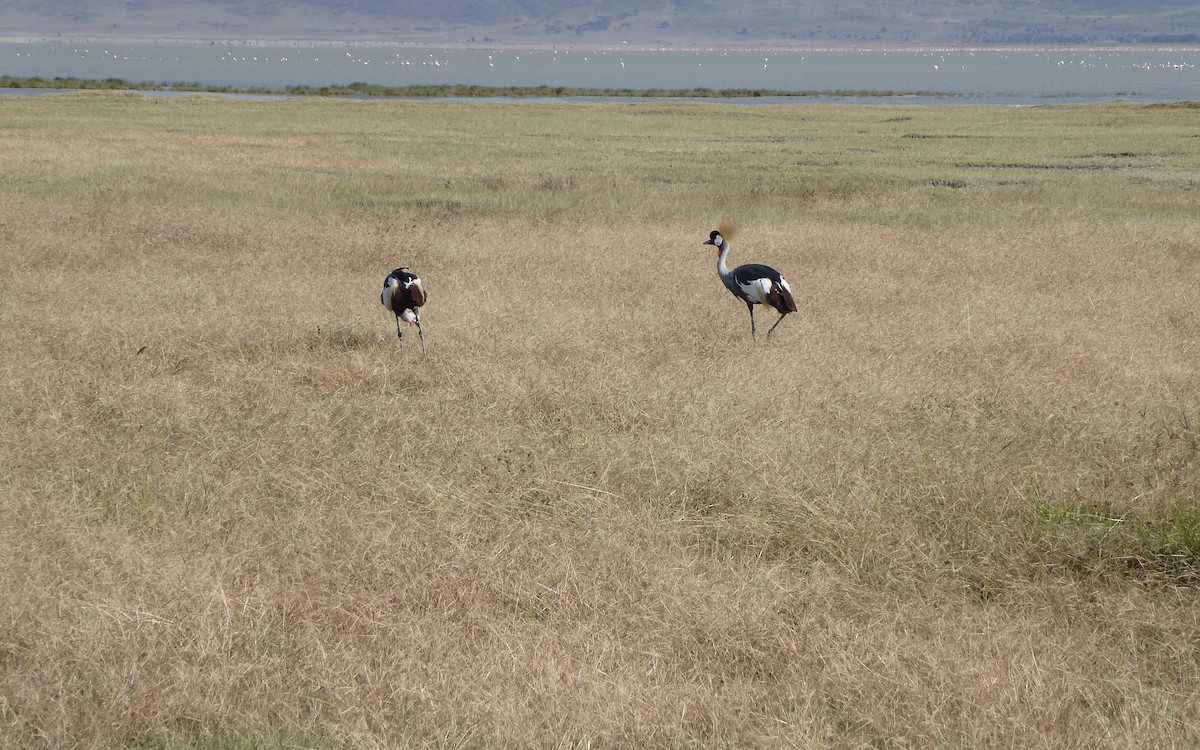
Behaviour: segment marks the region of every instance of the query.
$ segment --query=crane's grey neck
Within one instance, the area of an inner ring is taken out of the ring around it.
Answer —
[[[717,263],[718,273],[721,277],[729,276],[730,271],[727,264],[727,260],[730,248],[729,241],[722,237],[722,241],[719,247],[718,264]]]

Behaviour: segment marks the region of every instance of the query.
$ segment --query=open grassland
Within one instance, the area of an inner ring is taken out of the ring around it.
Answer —
[[[0,120],[0,747],[498,747],[1193,747],[1200,743],[1200,165],[1195,110],[1122,104],[1066,108],[741,106],[699,103],[547,104],[239,99],[89,93],[3,99]],[[754,344],[744,306],[721,288],[705,237],[719,221],[735,225],[734,262],[770,262],[791,280],[801,311]],[[401,344],[377,297],[385,273],[404,263],[426,278],[428,359],[410,334]]]

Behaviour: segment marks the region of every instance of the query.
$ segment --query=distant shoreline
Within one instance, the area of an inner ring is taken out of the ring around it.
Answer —
[[[953,99],[956,95],[944,92],[928,91],[837,90],[833,91],[740,88],[634,88],[541,86],[492,86],[464,84],[388,86],[361,83],[323,86],[245,87],[159,82],[134,82],[116,79],[18,77],[3,75],[0,79],[0,91],[24,90],[40,92],[57,90],[72,91],[98,90],[103,91],[131,91],[153,93],[205,93],[258,96],[312,96],[344,98],[473,99],[598,99],[602,98],[645,99],[653,98],[726,100],[731,99],[790,99],[843,97],[892,99],[910,97]]]

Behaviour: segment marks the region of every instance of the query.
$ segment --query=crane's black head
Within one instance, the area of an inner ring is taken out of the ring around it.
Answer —
[[[710,234],[709,239],[702,244],[718,246],[719,247],[722,243],[723,238],[719,230],[713,230]]]

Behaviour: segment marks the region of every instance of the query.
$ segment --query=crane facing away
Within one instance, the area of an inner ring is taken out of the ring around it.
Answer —
[[[402,340],[401,320],[417,328],[423,354],[426,354],[419,310],[425,303],[427,297],[421,280],[417,275],[410,272],[407,267],[401,267],[392,271],[385,279],[381,299],[382,305],[396,316],[397,336]]]
[[[730,271],[727,264],[730,247],[729,243],[720,230],[714,230],[703,244],[716,246],[718,253],[718,275],[726,287],[736,296],[747,304],[751,320],[752,337],[756,337],[754,306],[758,304],[767,305],[779,312],[780,317],[768,331],[768,337],[787,314],[797,312],[797,307],[790,288],[783,276],[773,268],[760,264],[745,264]]]

